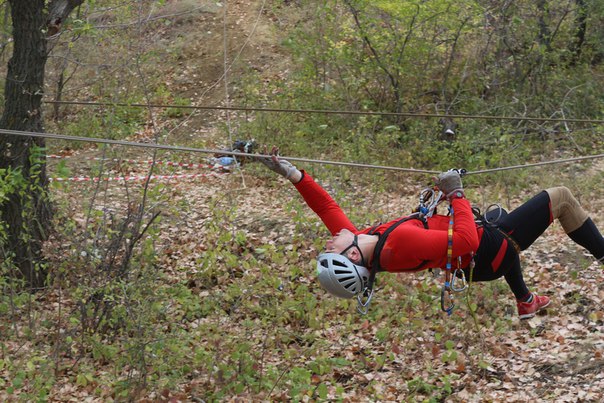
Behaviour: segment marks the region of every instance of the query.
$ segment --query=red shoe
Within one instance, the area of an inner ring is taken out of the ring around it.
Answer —
[[[522,302],[518,301],[517,306],[520,319],[526,319],[534,317],[537,311],[547,307],[551,302],[549,297],[545,296],[540,296],[533,293],[533,300],[530,302]]]

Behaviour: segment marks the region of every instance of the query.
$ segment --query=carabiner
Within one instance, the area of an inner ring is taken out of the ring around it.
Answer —
[[[365,315],[368,313],[369,307],[373,294],[373,289],[369,289],[367,286],[362,292],[357,295],[357,310],[361,315]],[[362,300],[365,299],[365,301]]]
[[[443,192],[439,190],[432,188],[424,188],[420,193],[420,200],[419,211],[422,217],[430,217],[433,215],[434,211],[437,206],[442,200]]]
[[[463,270],[459,268],[454,270],[451,282],[451,290],[454,292],[461,292],[465,291],[468,287],[468,283],[465,277],[465,274]],[[456,287],[455,285],[457,281],[461,281],[461,285],[460,287]],[[458,271],[459,273],[460,271],[461,275],[459,278],[457,275]]]
[[[429,187],[424,189],[420,192],[420,203],[425,204],[434,197],[435,193],[434,189]]]
[[[504,210],[500,204],[495,203],[490,205],[486,208],[485,213],[483,217],[485,222],[488,224],[493,225],[497,223],[503,215]],[[497,209],[498,213],[497,217],[493,219],[488,219],[487,214],[491,211],[495,210],[495,208]]]
[[[448,317],[451,315],[455,307],[454,298],[448,283],[445,283],[441,290],[441,310],[447,313]]]

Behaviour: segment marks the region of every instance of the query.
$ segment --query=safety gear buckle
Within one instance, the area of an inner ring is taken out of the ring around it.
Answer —
[[[432,188],[424,188],[420,193],[418,212],[420,213],[420,218],[428,217],[432,216],[437,206],[442,200],[443,192],[439,190]]]
[[[446,312],[449,317],[451,315],[455,307],[454,298],[449,283],[446,281],[441,289],[441,307],[442,311]]]
[[[357,295],[357,311],[362,315],[367,315],[369,308],[374,292],[372,288],[366,287],[363,291]]]
[[[465,291],[468,287],[468,283],[465,276],[464,271],[458,268],[454,271],[451,282],[451,290],[454,292],[461,292]],[[456,282],[461,282],[461,286],[457,287],[456,286]],[[460,275],[458,278],[458,273],[460,273]]]

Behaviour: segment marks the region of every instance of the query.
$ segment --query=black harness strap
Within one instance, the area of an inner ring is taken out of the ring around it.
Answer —
[[[497,205],[497,208],[492,210],[487,211],[483,216],[478,208],[472,208],[475,217],[475,221],[482,226],[487,226],[494,229],[500,233],[516,251],[519,254],[522,250],[518,243],[512,236],[502,229],[498,223],[500,219],[508,215],[508,212],[503,208]]]
[[[374,250],[372,261],[372,265],[366,289],[369,293],[372,290],[375,278],[377,272],[383,271],[380,264],[380,255],[389,234],[400,225],[407,221],[414,219],[420,220],[423,224],[425,229],[428,229],[428,224],[426,218],[421,218],[419,213],[414,213],[397,221],[392,225],[382,234],[378,233],[379,239]],[[420,269],[425,265],[427,261],[424,261],[416,267],[411,269],[407,269],[406,271],[415,271]],[[376,235],[376,233],[372,230],[368,235]]]

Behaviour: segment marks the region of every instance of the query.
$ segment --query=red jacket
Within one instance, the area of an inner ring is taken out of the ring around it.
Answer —
[[[401,224],[390,233],[380,255],[380,265],[382,269],[391,272],[398,272],[411,271],[424,262],[419,270],[431,268],[445,268],[447,259],[449,216],[435,215],[427,219],[429,229],[425,229],[423,223],[416,219],[409,220]],[[333,236],[344,228],[356,234],[366,234],[373,229],[373,233],[381,234],[399,219],[374,227],[358,230],[334,200],[321,186],[317,184],[309,174],[304,172],[302,180],[295,185],[297,189],[311,209],[319,216]],[[466,267],[469,263],[472,255],[478,248],[483,229],[476,226],[470,204],[467,200],[463,199],[453,199],[452,204],[454,211],[453,238],[453,256],[452,267],[457,268],[458,255],[462,257],[462,267]]]

